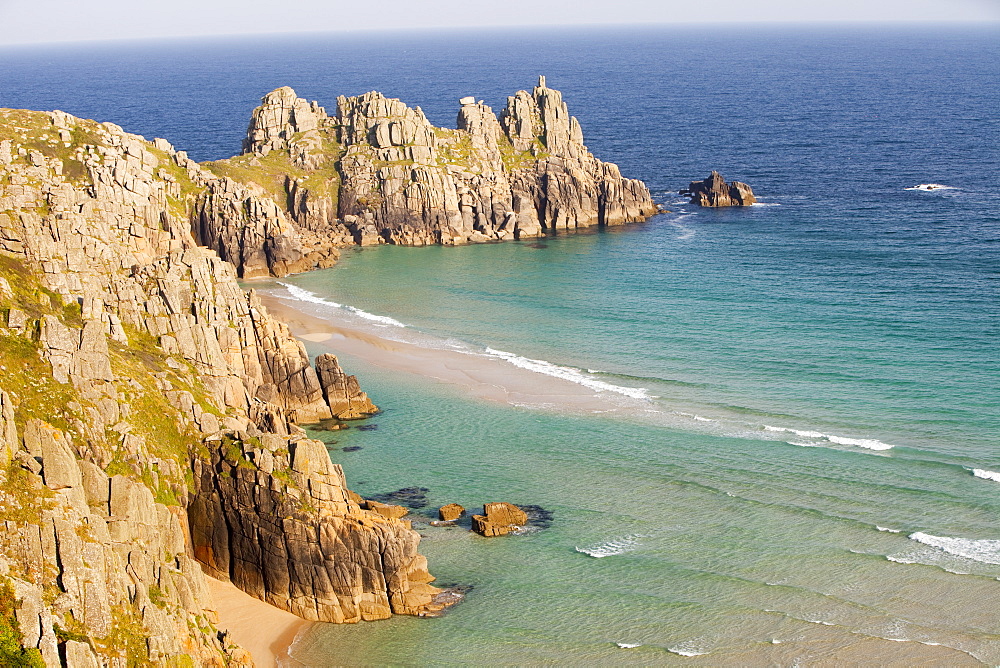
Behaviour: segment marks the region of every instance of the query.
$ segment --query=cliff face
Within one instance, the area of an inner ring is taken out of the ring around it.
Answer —
[[[641,221],[658,211],[641,181],[623,178],[615,164],[601,162],[587,151],[579,123],[571,115],[559,92],[547,87],[543,76],[532,92],[521,91],[509,99],[499,118],[488,106],[463,97],[455,130],[433,127],[421,111],[377,93],[338,98],[336,116],[330,117],[324,108],[296,97],[287,86],[267,94],[252,115],[242,156],[205,165],[216,174],[241,175],[242,180],[282,185],[271,190],[298,234],[317,247],[387,243],[408,245],[459,244],[541,236],[546,232]],[[246,240],[212,231],[262,227],[220,215],[201,219],[202,239],[226,258],[247,252]],[[271,273],[282,274],[289,265],[271,261]],[[265,259],[270,254],[258,243],[257,255]]]
[[[124,661],[170,664],[190,655],[200,666],[249,661],[216,634],[198,558],[215,574],[228,577],[251,594],[311,619],[350,621],[435,610],[423,559],[416,552],[418,537],[403,521],[388,520],[357,505],[321,443],[309,440],[296,424],[338,415],[356,417],[376,409],[333,359],[324,360],[322,378],[311,365],[302,345],[236,282],[237,268],[197,242],[198,220],[229,219],[235,238],[209,225],[216,239],[234,238],[248,250],[231,256],[248,275],[258,267],[307,267],[308,245],[261,191],[210,174],[162,140],[148,142],[113,125],[80,120],[65,114],[0,110],[0,469],[0,590],[8,583],[21,605],[16,614],[25,647],[38,649],[49,665],[125,665]],[[261,234],[238,228],[243,212]],[[252,239],[263,239],[260,255]]]
[[[587,152],[579,125],[543,78],[534,90],[513,95],[500,115],[471,98],[462,99],[457,130],[434,128],[421,111],[374,93],[339,100],[335,117],[286,88],[269,93],[253,113],[242,157],[199,165],[161,139],[148,142],[112,124],[81,120],[65,114],[0,109],[0,503],[0,638],[15,638],[23,647],[16,661],[76,666],[173,665],[247,665],[249,657],[216,631],[202,568],[261,599],[311,620],[347,622],[440,611],[416,534],[390,507],[367,503],[346,489],[342,471],[296,423],[364,416],[378,410],[332,355],[321,356],[313,369],[303,347],[235,279],[329,266],[347,244],[456,244],[538,236],[546,232],[637,221],[657,211],[645,187]]]

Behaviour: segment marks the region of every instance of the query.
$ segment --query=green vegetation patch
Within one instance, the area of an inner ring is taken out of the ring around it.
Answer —
[[[16,462],[11,461],[0,472],[0,515],[4,520],[18,524],[40,525],[42,519],[42,513],[52,506],[53,491],[41,484],[40,477],[25,470]]]
[[[505,136],[501,136],[499,144],[499,148],[504,166],[506,171],[510,172],[522,168],[529,167],[537,161],[549,157],[549,154],[546,150],[541,138],[536,138],[533,143],[532,147],[525,151],[516,151],[509,139]]]
[[[320,153],[324,159],[316,169],[310,170],[294,165],[289,150],[276,150],[263,157],[255,154],[246,154],[223,160],[202,163],[202,167],[221,177],[227,177],[243,184],[255,184],[262,188],[268,196],[281,206],[287,209],[288,195],[285,185],[286,176],[298,182],[300,188],[307,189],[313,197],[331,198],[336,209],[341,177],[335,166],[342,153],[341,145],[329,135],[323,134]],[[292,142],[303,138],[301,132],[292,137]]]
[[[15,597],[14,591],[8,579],[3,579],[0,583],[0,666],[12,666],[31,668],[46,668],[41,654],[37,648],[23,648],[23,636],[15,614],[22,602]]]
[[[126,658],[126,664],[129,668],[153,665],[149,655],[147,643],[147,632],[141,620],[141,613],[135,606],[117,605],[112,610],[112,629],[108,635],[94,641],[100,653],[108,657]]]
[[[98,145],[102,143],[99,132],[99,123],[87,120],[78,120],[70,129],[70,139],[65,143],[60,136],[59,129],[53,125],[51,117],[43,112],[25,110],[4,109],[0,111],[0,141],[7,139],[15,145],[14,160],[28,162],[28,156],[18,157],[16,148],[24,148],[28,151],[35,151],[47,157],[60,160],[63,165],[63,176],[72,183],[77,184],[90,183],[89,175],[78,149],[86,145]]]

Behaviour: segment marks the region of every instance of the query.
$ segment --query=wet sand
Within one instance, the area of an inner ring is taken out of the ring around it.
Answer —
[[[246,594],[231,584],[206,576],[219,620],[218,627],[227,630],[234,642],[250,652],[258,668],[270,668],[276,666],[295,666],[300,664],[289,657],[288,650],[300,632],[306,629],[311,623]]]

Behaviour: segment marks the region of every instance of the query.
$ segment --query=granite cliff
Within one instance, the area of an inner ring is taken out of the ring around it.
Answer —
[[[332,354],[315,360],[237,279],[303,271],[335,263],[339,248],[355,244],[459,244],[533,237],[554,231],[636,222],[656,212],[646,187],[591,155],[560,94],[540,80],[532,92],[519,91],[499,114],[471,98],[461,100],[456,130],[432,127],[422,112],[374,92],[338,100],[335,116],[284,87],[266,95],[252,116],[242,156],[200,165],[162,139],[147,141],[118,127],[56,112],[0,111],[0,664],[91,666],[162,665],[250,665],[252,658],[217,629],[204,573],[225,579],[258,598],[309,620],[348,622],[437,613],[450,599],[435,588],[403,509],[357,497],[321,442],[309,439],[299,424],[367,416],[378,410]]]
[[[335,259],[336,248],[355,244],[450,245],[534,237],[553,232],[641,221],[658,211],[643,182],[622,177],[616,165],[598,160],[586,149],[580,124],[570,115],[559,91],[547,87],[543,76],[536,87],[509,97],[499,116],[489,107],[471,97],[461,99],[456,129],[435,128],[420,110],[376,92],[338,98],[335,114],[296,96],[292,88],[282,87],[266,95],[252,114],[241,157],[204,164],[203,180],[206,172],[251,184],[252,194],[234,184],[215,188],[215,198],[200,197],[198,207],[198,238],[240,267],[243,275],[282,274]],[[258,198],[266,193],[274,204],[263,205]]]
[[[297,424],[334,416],[355,417],[377,410],[332,356],[324,357],[319,375],[299,342],[236,282],[239,267],[248,275],[261,266],[307,269],[331,255],[311,248],[257,187],[212,176],[161,139],[150,143],[113,125],[81,120],[60,112],[0,111],[0,464],[0,613],[0,634],[23,644],[23,661],[44,660],[46,665],[246,665],[251,659],[217,632],[201,566],[262,599],[308,619],[347,622],[438,610],[416,533],[404,522],[364,509],[321,443],[309,439]],[[247,216],[265,226],[259,248],[246,230],[240,242],[249,249],[227,260],[197,243],[200,221],[222,210],[225,216]]]

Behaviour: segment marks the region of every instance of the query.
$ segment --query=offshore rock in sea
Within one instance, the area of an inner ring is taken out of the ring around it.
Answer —
[[[472,530],[486,537],[492,537],[505,535],[526,524],[528,520],[527,514],[518,506],[505,502],[486,503],[484,509],[485,515],[472,515]]]
[[[465,508],[456,503],[450,503],[439,508],[439,517],[441,521],[449,522],[456,520],[465,513]]]
[[[704,207],[749,206],[757,201],[749,184],[739,182],[726,183],[724,179],[718,172],[713,170],[708,178],[702,181],[692,181],[687,189],[679,192],[690,196],[692,202]]]

